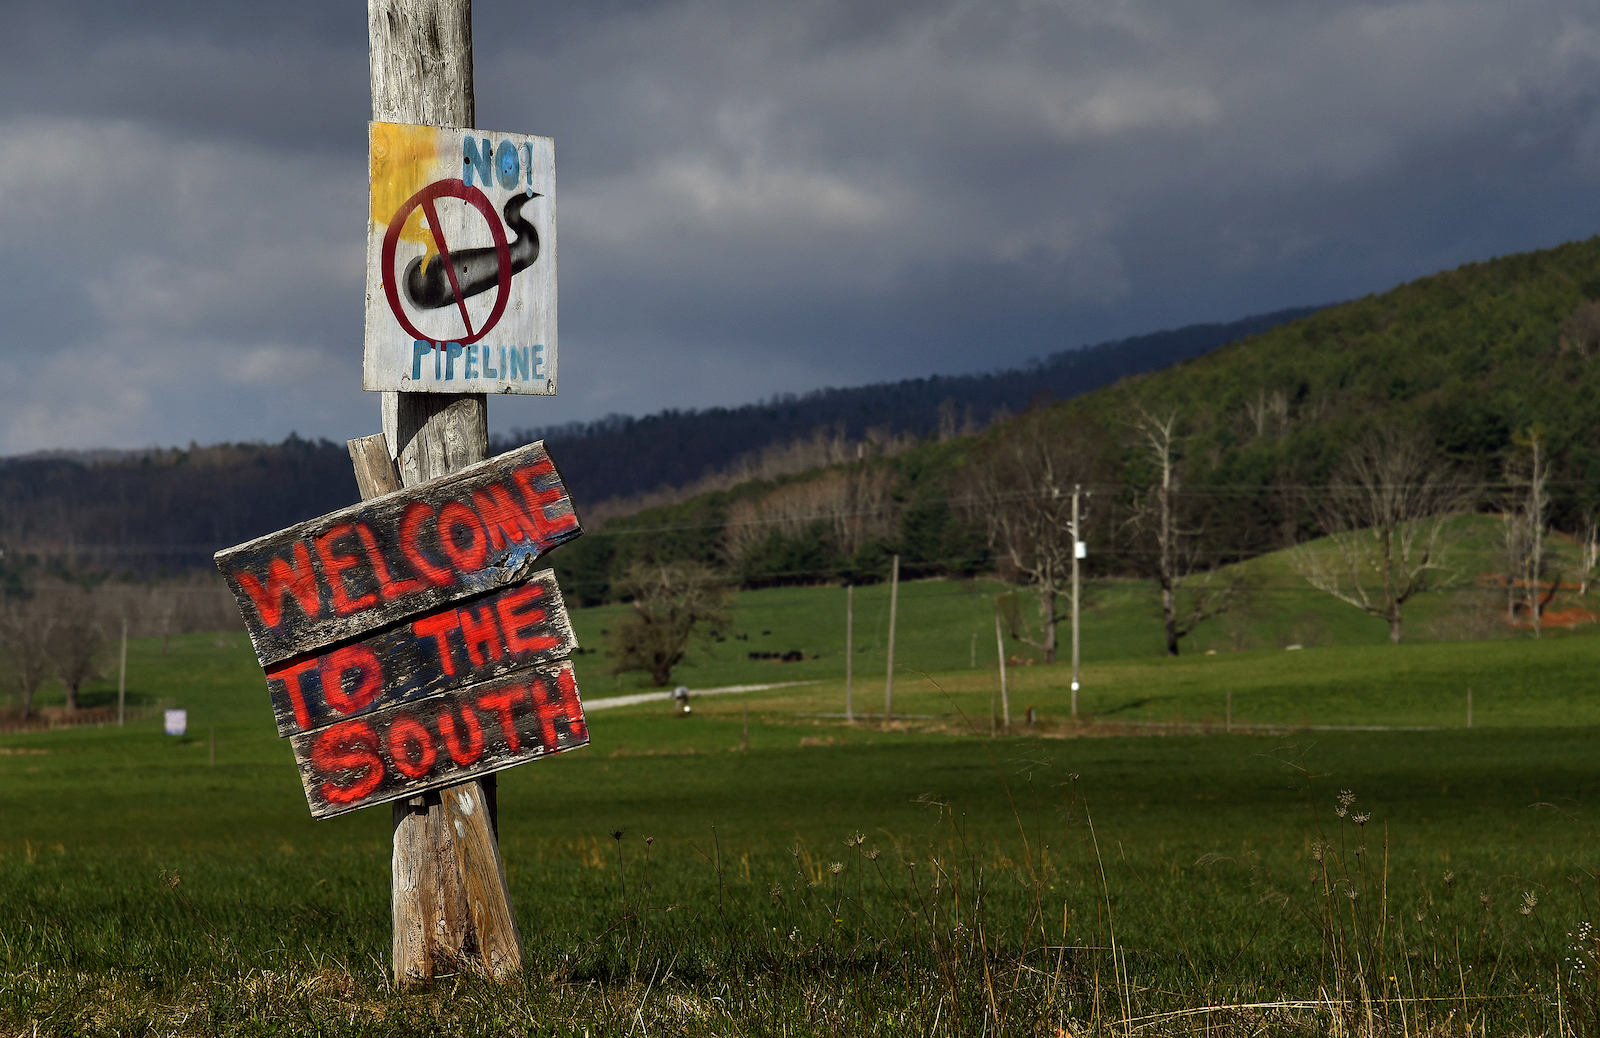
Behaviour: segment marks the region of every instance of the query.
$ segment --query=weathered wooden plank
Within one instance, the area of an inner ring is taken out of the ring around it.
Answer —
[[[490,790],[474,782],[449,787],[440,791],[443,822],[455,836],[452,842],[469,917],[471,935],[477,944],[476,953],[484,969],[493,977],[499,978],[521,969],[523,958],[522,946],[494,830]]]
[[[370,500],[401,489],[401,482],[393,461],[389,454],[386,435],[380,433],[347,441],[347,448],[350,453],[360,495],[363,501]]]
[[[542,443],[536,443],[478,465],[335,512],[217,553],[215,561],[237,597],[260,662],[266,666],[390,625],[443,604],[525,580],[536,558],[583,532],[565,487]]]
[[[423,701],[404,703],[293,737],[291,741],[313,816],[328,817],[463,781],[587,744],[589,739],[572,665],[569,660],[524,670],[512,676],[451,691]]]
[[[398,703],[426,698],[448,688],[477,683],[570,655],[577,642],[552,570],[536,573],[527,583],[444,608],[349,643],[266,667],[266,677],[280,736],[286,737]]]

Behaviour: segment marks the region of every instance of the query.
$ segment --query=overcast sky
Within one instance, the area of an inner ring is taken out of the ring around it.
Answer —
[[[493,428],[744,402],[781,392],[1009,366],[1065,348],[1158,329],[1361,295],[1461,263],[1588,237],[1600,230],[1600,12],[1590,0],[1439,2],[912,2],[772,0],[562,3],[476,0],[478,126],[555,137],[560,189],[561,395],[493,401]],[[259,4],[4,0],[0,55],[0,452],[368,434],[380,428],[377,398],[360,387],[369,100],[364,7],[349,0],[267,0]]]

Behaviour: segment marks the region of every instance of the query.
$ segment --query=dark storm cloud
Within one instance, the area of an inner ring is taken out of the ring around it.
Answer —
[[[1600,22],[1585,3],[1206,4],[1114,2],[870,3],[684,2],[538,5],[478,1],[475,31],[479,125],[556,137],[560,187],[563,380],[559,399],[495,401],[496,426],[740,401],[774,392],[1012,364],[1081,342],[1365,293],[1468,260],[1590,236],[1600,223]],[[331,4],[13,5],[0,57],[0,450],[370,432],[378,409],[358,387],[367,102],[364,11]]]

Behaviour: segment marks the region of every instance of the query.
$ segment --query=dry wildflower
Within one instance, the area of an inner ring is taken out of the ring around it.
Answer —
[[[1336,815],[1341,818],[1346,817],[1350,806],[1356,798],[1354,793],[1350,790],[1346,789],[1341,791],[1337,799]]]
[[[1419,908],[1415,914],[1415,918],[1418,923],[1422,922],[1425,918],[1426,914],[1426,908]]]
[[[1358,814],[1352,816],[1352,820],[1362,827],[1370,820],[1370,812]]]
[[[843,872],[844,866],[841,862],[834,862],[829,865],[829,870],[832,875],[836,876]]]
[[[1351,888],[1346,891],[1347,898],[1353,902],[1359,897],[1358,892],[1353,888]]]
[[[1491,899],[1487,893],[1480,893],[1479,897],[1482,908],[1486,910],[1490,907]]]
[[[774,905],[778,904],[782,897],[783,892],[780,885],[774,884],[770,889],[769,893],[771,900]]]
[[[1524,891],[1522,895],[1522,904],[1519,909],[1520,914],[1524,916],[1530,916],[1538,903],[1538,898],[1532,891]]]
[[[870,849],[866,853],[866,855],[869,860],[876,861],[880,855],[879,849],[875,847]]]
[[[653,845],[654,840],[654,836],[648,836],[644,839],[647,846]]]
[[[1452,886],[1455,876],[1452,870],[1447,870],[1443,876],[1443,883],[1448,887]]]
[[[865,839],[865,835],[859,831],[846,837],[844,842],[846,847],[857,847],[864,843]]]
[[[621,828],[610,831],[610,834],[613,839],[620,842],[624,835],[626,830]]]
[[[1311,845],[1311,854],[1314,860],[1318,862],[1323,862],[1328,845],[1320,841],[1313,841]]]

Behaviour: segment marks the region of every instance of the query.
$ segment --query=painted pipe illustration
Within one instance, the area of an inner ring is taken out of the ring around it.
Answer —
[[[436,260],[423,269],[423,257],[416,257],[407,267],[401,280],[407,299],[416,309],[429,310],[452,306],[457,302],[443,263]],[[498,285],[499,271],[496,247],[491,246],[451,251],[451,261],[464,299],[486,291]],[[504,223],[518,235],[509,244],[512,275],[528,268],[537,260],[540,252],[540,240],[537,230],[520,212],[523,204],[539,194],[514,194],[503,207]]]

